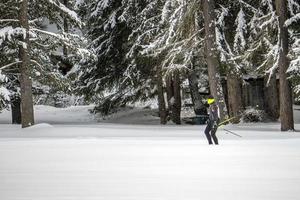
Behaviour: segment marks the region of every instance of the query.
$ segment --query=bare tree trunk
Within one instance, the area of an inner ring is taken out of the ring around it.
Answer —
[[[164,95],[163,82],[161,66],[157,66],[157,81],[158,99],[158,105],[159,109],[160,123],[162,124],[166,124],[167,122],[167,114],[165,100]]]
[[[21,124],[21,100],[19,96],[20,95],[15,95],[11,97],[11,106],[12,120],[12,124]]]
[[[170,114],[171,120],[176,124],[181,124],[181,99],[180,80],[180,75],[178,69],[171,74],[167,76],[166,84],[167,88],[168,109]]]
[[[197,77],[194,71],[191,71],[188,75],[189,85],[191,96],[192,101],[194,106],[194,111],[196,115],[198,115],[205,114],[207,109],[206,108],[202,102],[202,98],[199,92],[198,84],[197,79]]]
[[[68,21],[66,16],[63,15],[64,21],[63,20],[64,32],[67,33],[68,33],[69,29]],[[65,60],[68,55],[68,53],[66,45],[63,45],[63,52],[64,58]],[[68,8],[69,7],[68,5],[68,1],[70,0],[63,0],[63,4]]]
[[[204,15],[205,31],[206,39],[205,37],[206,51],[206,59],[208,67],[208,73],[210,89],[211,94],[216,98],[220,111],[221,119],[225,118],[226,112],[226,107],[222,88],[220,75],[218,71],[219,66],[218,53],[216,45],[215,24],[215,15],[214,8],[215,4],[214,0],[203,0],[203,11]]]
[[[275,74],[274,76],[273,74],[270,78],[269,84],[268,82],[269,76],[265,77],[265,86],[264,90],[265,104],[265,111],[269,116],[271,119],[275,121],[276,120],[279,118],[279,108],[280,110],[278,98],[277,82]]]
[[[286,73],[289,66],[289,61],[287,57],[288,51],[288,32],[287,28],[284,24],[287,19],[287,1],[283,0],[276,0],[276,11],[279,18],[279,41],[280,45],[279,48],[280,52],[279,53],[279,70],[280,92],[280,113],[281,127],[281,131],[295,130],[294,129],[294,125],[292,101],[292,97],[291,88],[288,80],[287,79],[287,75]]]
[[[173,84],[172,75],[170,74],[168,74],[165,79],[166,86],[167,102],[167,106],[168,114],[169,116],[167,117],[171,117],[173,109],[172,106],[172,104],[174,100],[172,99],[173,95]]]
[[[242,111],[243,107],[242,99],[241,82],[238,76],[239,75],[237,75],[230,73],[227,75],[227,79],[228,97],[228,108],[230,117],[236,117],[230,122],[237,123],[238,123],[240,118],[240,115]]]
[[[181,95],[180,78],[180,74],[178,70],[176,70],[173,75],[173,85],[174,101],[172,114],[173,114],[172,118],[174,123],[179,124],[181,124]]]
[[[26,34],[25,38],[23,37],[22,43],[20,46],[20,57],[22,62],[20,65],[20,71],[21,77],[20,75],[21,95],[21,109],[22,127],[24,128],[33,125],[34,123],[33,101],[32,96],[32,82],[30,76],[30,71],[29,44],[29,34],[28,13],[28,0],[22,0],[20,3],[20,26],[26,30]]]

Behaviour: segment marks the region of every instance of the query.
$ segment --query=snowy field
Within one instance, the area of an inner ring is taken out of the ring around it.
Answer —
[[[235,126],[229,125],[225,127],[243,136],[241,139],[222,130],[217,131],[221,146],[208,146],[203,133],[204,126],[173,125],[163,126],[153,124],[159,120],[142,110],[124,113],[99,123],[87,110],[91,108],[87,106],[62,109],[43,106],[36,106],[36,119],[39,124],[33,127],[21,130],[20,126],[10,124],[10,113],[6,111],[0,114],[0,200],[197,200],[201,199],[212,200],[300,200],[300,132],[280,133],[278,124],[274,123],[262,124],[243,124]],[[299,123],[300,114],[297,109],[294,116]],[[132,125],[133,121],[138,121],[140,125]],[[300,123],[295,126],[300,131]]]

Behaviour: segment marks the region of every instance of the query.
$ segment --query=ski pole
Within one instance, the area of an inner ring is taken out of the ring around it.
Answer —
[[[238,134],[224,128],[222,129],[226,131],[227,131],[227,132],[239,137],[243,137],[242,136]]]
[[[232,117],[226,120],[225,120],[218,124],[218,126],[221,126],[227,122],[229,122],[231,120],[236,118],[237,116],[236,117]]]

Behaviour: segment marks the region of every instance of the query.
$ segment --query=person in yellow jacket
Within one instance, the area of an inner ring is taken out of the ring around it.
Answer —
[[[207,100],[207,102],[209,105],[208,111],[209,117],[207,124],[207,125],[204,132],[208,141],[209,145],[212,145],[214,141],[215,146],[216,145],[218,145],[218,139],[216,135],[217,127],[218,129],[218,124],[220,120],[220,113],[218,105],[217,105],[213,96],[209,96]]]

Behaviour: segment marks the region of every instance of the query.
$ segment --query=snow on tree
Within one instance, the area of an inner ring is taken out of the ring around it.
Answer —
[[[175,70],[183,71],[188,70],[193,58],[193,53],[201,51],[201,47],[200,44],[204,42],[200,35],[202,30],[203,35],[203,29],[199,29],[201,21],[197,16],[199,16],[199,6],[197,1],[166,1],[163,6],[161,12],[151,18],[152,21],[147,21],[139,27],[136,32],[140,29],[144,29],[138,37],[128,56],[135,57],[131,54],[135,49],[140,48],[139,54],[143,56],[146,55],[151,57],[161,59],[160,63],[167,74]]]
[[[234,50],[235,52],[239,52],[244,50],[246,45],[246,40],[244,34],[245,36],[246,30],[246,24],[245,15],[242,8],[241,8],[236,19],[235,23],[237,27],[236,30],[236,34],[234,38]]]
[[[98,103],[102,102],[104,109],[114,107],[111,105],[119,106],[129,101],[133,101],[141,96],[135,90],[135,86],[145,85],[146,81],[141,84],[141,82],[136,81],[141,73],[137,71],[130,71],[128,67],[127,67],[131,62],[127,55],[132,42],[128,39],[134,27],[147,18],[141,18],[140,12],[147,12],[145,8],[148,4],[155,6],[151,1],[141,1],[125,0],[121,1],[109,0],[106,1],[85,1],[81,4],[80,9],[81,16],[87,23],[87,28],[86,32],[87,38],[91,41],[89,48],[94,50],[97,57],[97,61],[93,63],[89,63],[88,66],[78,69],[80,80],[78,88],[81,94],[85,94],[88,99],[92,99]],[[144,72],[149,73],[151,69],[145,69]],[[131,76],[130,79],[124,78]]]
[[[215,10],[216,16],[214,21],[209,24],[206,28],[211,33],[216,32],[216,47],[211,48],[211,53],[216,58],[212,66],[220,65],[215,72],[220,74],[223,81],[225,76],[227,81],[228,113],[230,116],[238,118],[242,109],[242,104],[241,89],[240,89],[242,73],[244,73],[246,64],[245,62],[241,62],[243,55],[248,46],[248,28],[249,16],[253,15],[256,9],[255,8],[252,1],[243,0],[229,1],[216,1]],[[217,92],[221,94],[221,87],[217,86]],[[208,7],[212,6],[213,2],[207,1]],[[209,30],[213,25],[215,22],[215,30]],[[204,8],[205,15],[209,18],[210,13],[205,13],[206,8]],[[209,39],[215,38],[210,33]],[[224,116],[227,115],[227,110],[224,110]],[[221,98],[220,102],[224,101],[222,97]],[[216,89],[211,88],[212,92]],[[212,75],[210,79],[214,79]],[[217,95],[220,96],[225,96],[223,95]]]
[[[152,66],[148,66],[158,73],[154,75],[146,77],[150,84],[161,83],[158,79],[162,74],[166,86],[166,90],[168,98],[169,111],[171,112],[171,117],[175,123],[180,123],[177,115],[180,115],[181,101],[181,97],[176,95],[181,89],[175,85],[180,84],[181,80],[187,77],[188,72],[195,66],[195,57],[203,59],[203,49],[200,44],[203,44],[203,29],[199,28],[201,23],[199,1],[166,1],[162,2],[158,1],[151,1],[141,14],[141,19],[147,19],[135,27],[130,39],[134,42],[127,56],[132,59],[127,71],[131,72],[133,71],[142,72],[144,66],[141,60],[152,60]],[[125,80],[130,80],[131,76],[125,76]],[[138,89],[142,89],[147,86],[141,85]],[[156,89],[162,86],[156,85]],[[176,115],[172,115],[176,112]]]
[[[42,75],[53,75],[53,78],[48,78],[43,82],[48,82],[54,79],[53,83],[58,82],[61,76],[58,71],[57,66],[53,66],[53,56],[59,53],[62,44],[67,46],[70,51],[69,58],[78,62],[81,59],[86,58],[91,54],[84,47],[86,40],[77,34],[64,32],[61,27],[61,16],[59,15],[62,11],[73,23],[72,26],[82,27],[82,23],[79,19],[74,11],[70,10],[58,1],[48,0],[44,0],[43,2],[39,1],[32,1],[30,5],[33,9],[29,11],[30,23],[30,31],[31,59],[31,63],[34,67],[32,76],[43,78]],[[0,45],[5,41],[8,43],[14,43],[19,35],[24,35],[24,29],[18,27],[6,26],[0,30]],[[50,22],[55,24],[59,27],[56,33],[50,31],[46,31],[44,26],[45,18]],[[6,44],[4,48],[8,48],[10,44]],[[9,66],[14,62],[10,61]],[[16,55],[13,59],[18,59]],[[17,60],[14,64],[18,64]],[[8,68],[7,66],[3,66],[4,68]],[[17,53],[16,49],[14,53]],[[17,21],[13,21],[12,23]]]
[[[202,41],[199,38],[199,29],[194,27],[197,22],[196,16],[199,1],[166,1],[158,0],[152,1],[148,0],[140,1],[129,0],[117,1],[112,0],[102,1],[90,1],[86,0],[81,5],[81,11],[83,19],[87,21],[88,28],[87,35],[91,41],[90,48],[95,50],[99,60],[94,64],[90,64],[88,68],[79,69],[81,82],[80,91],[89,97],[98,98],[96,101],[107,101],[111,105],[123,104],[129,101],[133,101],[150,98],[154,96],[156,91],[155,80],[155,69],[157,65],[161,65],[165,76],[175,70],[186,71],[190,68],[194,55],[197,55],[201,48],[197,48]],[[86,10],[92,10],[88,13]]]
[[[271,77],[277,70],[279,55],[278,16],[277,18],[275,6],[273,2],[269,0],[261,0],[260,3],[255,6],[257,10],[254,14],[250,22],[250,29],[249,46],[246,51],[244,55],[245,61],[243,62],[248,63],[250,69],[258,70],[258,71],[267,73]],[[300,9],[299,3],[293,0],[288,0],[288,10],[291,16],[285,23],[286,26],[293,24],[294,20],[296,20]],[[293,29],[289,29],[290,33]],[[290,50],[293,51],[293,48]]]
[[[192,60],[192,54],[202,41],[199,35],[202,30],[198,30],[199,25],[199,8],[198,1],[172,1],[168,0],[163,5],[161,13],[159,13],[151,18],[139,27],[136,32],[140,29],[145,29],[137,38],[136,42],[130,52],[134,52],[134,48],[141,48],[140,54],[150,56],[154,58],[160,57],[162,66],[166,72],[166,74],[174,70],[188,70]],[[133,56],[130,53],[129,56]]]
[[[123,1],[109,0],[105,1],[101,0],[97,1],[83,1],[80,7],[80,13],[82,14],[82,18],[87,21],[86,37],[90,40],[89,48],[95,51],[97,58],[96,62],[90,62],[87,67],[78,68],[80,83],[78,89],[81,93],[86,95],[90,99],[95,99],[100,98],[102,92],[106,90],[108,91],[112,91],[119,85],[118,81],[123,74],[125,67],[124,68],[125,63],[124,59],[126,50],[126,43],[129,32],[127,25],[121,20],[118,18],[121,16]]]
[[[288,71],[296,73],[298,75],[300,71],[299,65],[300,63],[300,30],[299,26],[300,20],[300,3],[297,2],[293,0],[289,0],[288,3],[289,12],[291,17],[285,22],[285,26],[289,27],[290,35],[292,44],[291,45],[291,52],[290,50],[291,61],[290,66]]]
[[[9,90],[7,90],[7,88],[3,86],[3,82],[5,84],[8,80],[6,76],[1,73],[1,70],[0,72],[0,112],[5,108],[6,108],[8,103],[10,100],[10,96],[11,94]]]
[[[251,16],[253,16],[257,9],[252,5],[251,6],[252,1],[242,0],[236,0],[234,1],[217,1],[216,10],[217,17],[216,24],[216,35],[217,47],[220,54],[220,60],[221,64],[227,66],[227,71],[233,71],[236,73],[240,73],[246,69],[247,63],[245,60],[242,61],[245,52],[249,46],[249,25]]]
[[[276,75],[278,71],[280,75],[281,102],[285,101],[285,104],[290,106],[291,102],[287,100],[283,100],[282,97],[286,98],[290,89],[286,82],[286,70],[282,69],[283,68],[290,64],[285,57],[287,56],[288,42],[290,41],[289,36],[293,32],[291,28],[287,31],[285,31],[288,24],[292,23],[293,16],[297,16],[299,5],[297,2],[293,1],[285,2],[288,4],[287,11],[292,18],[288,19],[288,13],[284,13],[282,9],[285,4],[279,4],[279,1],[276,1],[276,6],[271,0],[263,0],[256,6],[257,10],[251,19],[250,28],[250,36],[249,43],[250,45],[246,52],[244,57],[250,68],[255,73],[264,73],[268,75],[267,88],[271,82],[274,85],[276,85]],[[282,120],[287,119],[293,115],[286,110],[292,110],[289,108],[280,113]],[[274,87],[274,92],[277,92],[276,87]],[[283,125],[282,130],[286,130]],[[286,94],[282,95],[284,92],[288,92]],[[283,22],[282,20],[287,20]]]
[[[288,72],[292,72],[297,74],[298,76],[300,72],[300,67],[299,69],[300,63],[300,38],[297,38],[292,45],[292,54],[293,52],[292,57],[295,59],[292,59]]]
[[[53,63],[53,55],[57,52],[63,43],[70,51],[70,56],[75,63],[91,55],[84,47],[85,39],[74,33],[67,33],[61,30],[56,33],[45,30],[43,22],[46,19],[59,26],[62,20],[61,13],[63,13],[64,17],[68,18],[74,27],[76,26],[80,27],[83,25],[77,16],[75,12],[67,8],[61,3],[55,0],[44,0],[42,1],[30,1],[28,5],[28,12],[23,15],[28,15],[29,21],[29,25],[28,30],[20,26],[19,20],[13,17],[18,16],[18,2],[12,1],[8,1],[0,5],[1,9],[7,9],[8,16],[1,16],[0,23],[1,27],[0,36],[0,47],[4,49],[4,54],[9,55],[5,59],[1,61],[3,73],[7,73],[12,70],[14,70],[14,75],[18,77],[20,72],[17,66],[22,63],[19,57],[19,47],[28,51],[29,61],[28,65],[29,75],[33,81],[43,84],[66,88],[65,83],[62,82],[63,78],[58,69]],[[29,43],[22,40],[28,39]]]
[[[300,92],[299,87],[300,89],[300,82],[299,78],[300,72],[300,31],[299,25],[300,21],[300,14],[299,16],[300,10],[300,3],[297,2],[292,0],[289,0],[288,3],[289,12],[291,17],[287,20],[286,20],[285,24],[289,29],[290,40],[289,41],[291,42],[289,56],[290,60],[291,60],[288,72],[290,74],[290,78],[293,84],[296,100],[299,101]]]

